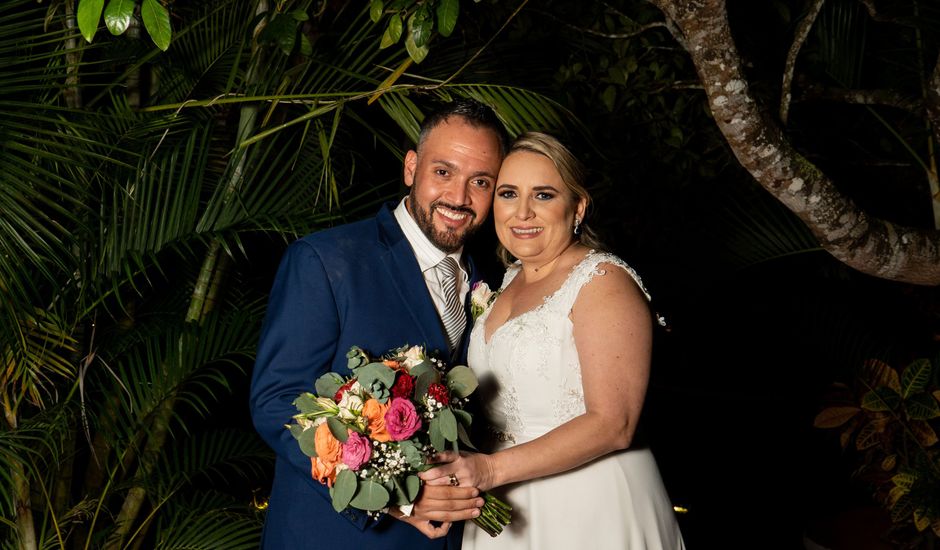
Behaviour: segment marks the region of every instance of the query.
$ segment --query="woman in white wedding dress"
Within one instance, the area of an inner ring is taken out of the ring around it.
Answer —
[[[470,337],[469,364],[481,379],[495,382],[495,396],[483,406],[498,443],[493,454],[440,452],[441,465],[420,475],[429,484],[455,483],[494,492],[513,506],[512,523],[495,539],[468,523],[464,529],[463,550],[498,549],[677,550],[685,546],[653,455],[648,449],[632,445],[649,378],[652,325],[647,293],[636,273],[616,256],[592,250],[593,238],[583,222],[590,198],[582,184],[583,172],[576,158],[552,136],[529,132],[515,141],[498,174],[493,209],[496,232],[505,250],[518,260],[508,268],[497,298],[477,317]]]

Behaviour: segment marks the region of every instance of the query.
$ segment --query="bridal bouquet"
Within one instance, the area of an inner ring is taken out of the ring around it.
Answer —
[[[460,365],[448,369],[442,361],[427,356],[421,346],[406,346],[392,350],[379,358],[374,359],[356,345],[346,354],[352,375],[345,378],[331,371],[315,381],[316,394],[305,392],[293,402],[299,412],[287,427],[298,442],[301,450],[310,457],[312,477],[329,486],[334,509],[339,512],[349,507],[375,513],[393,505],[408,508],[417,498],[421,482],[416,473],[429,469],[428,459],[433,453],[449,449],[458,450],[460,443],[473,449],[466,432],[473,418],[463,408],[478,384],[475,375],[468,367]],[[475,522],[491,536],[497,536],[510,521],[510,506],[484,493],[485,504]]]

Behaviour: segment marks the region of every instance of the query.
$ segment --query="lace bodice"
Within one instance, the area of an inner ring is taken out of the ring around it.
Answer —
[[[489,341],[485,340],[484,325],[492,307],[487,308],[476,320],[471,334],[468,361],[483,383],[491,379],[496,391],[483,404],[489,421],[501,440],[518,443],[533,439],[585,412],[580,365],[569,315],[581,288],[594,277],[606,273],[600,264],[612,264],[625,270],[636,282],[646,297],[650,297],[637,273],[619,258],[609,253],[600,253],[592,250],[575,266],[559,289],[549,296],[537,307],[509,320],[494,331]],[[500,289],[507,287],[522,268],[518,263],[508,268]]]

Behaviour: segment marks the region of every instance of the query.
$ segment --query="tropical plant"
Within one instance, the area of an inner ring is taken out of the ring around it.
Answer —
[[[940,447],[936,430],[940,427],[935,420],[940,417],[940,388],[935,379],[940,361],[922,358],[913,361],[900,371],[879,360],[868,360],[854,387],[836,386],[835,405],[822,410],[813,423],[818,428],[839,429],[841,446],[857,451],[858,470],[857,475],[871,484],[875,497],[888,511],[894,524],[893,537],[906,548],[933,547],[940,539]]]
[[[270,467],[270,453],[247,426],[240,400],[262,316],[267,276],[253,263],[293,236],[374,211],[375,204],[395,192],[404,133],[412,140],[429,101],[471,96],[493,105],[512,132],[537,124],[544,128],[566,124],[566,115],[552,102],[530,91],[462,80],[453,69],[442,79],[430,63],[428,75],[410,75],[407,47],[380,47],[387,25],[372,23],[369,6],[298,0],[270,3],[263,1],[173,2],[170,13],[175,26],[165,53],[140,36],[136,15],[120,36],[99,35],[90,43],[81,39],[74,0],[43,5],[31,0],[12,0],[0,6],[0,231],[0,396],[5,415],[0,434],[0,483],[9,488],[0,500],[0,544],[5,548],[256,548],[262,523],[251,494]],[[417,3],[399,3],[386,14],[396,16]]]

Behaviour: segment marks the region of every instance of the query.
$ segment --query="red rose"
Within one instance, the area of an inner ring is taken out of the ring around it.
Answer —
[[[350,389],[354,385],[356,381],[355,379],[351,379],[344,384],[338,389],[333,398],[336,403],[339,403],[342,399],[346,391]]]
[[[390,391],[393,397],[398,397],[408,399],[411,397],[414,387],[414,377],[403,372],[400,372]]]
[[[437,383],[429,385],[428,391],[428,395],[439,403],[445,406],[449,404],[449,391],[443,384]]]

